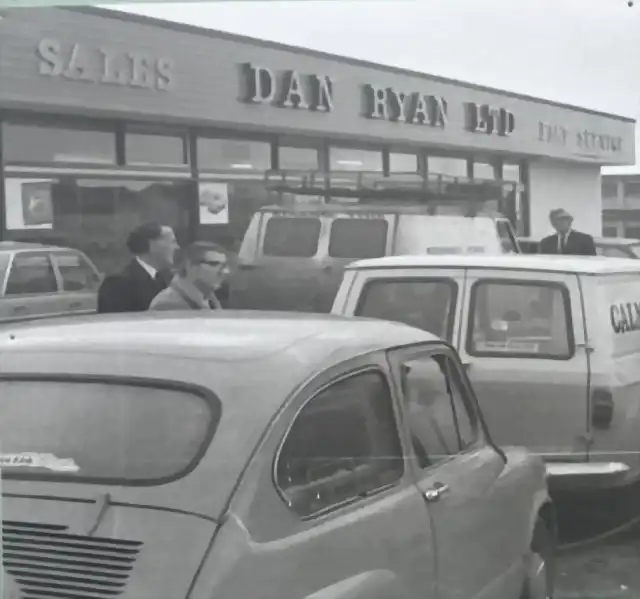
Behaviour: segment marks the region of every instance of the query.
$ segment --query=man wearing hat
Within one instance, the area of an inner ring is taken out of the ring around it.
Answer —
[[[573,219],[572,215],[562,208],[551,210],[549,217],[551,224],[557,233],[541,239],[539,253],[544,254],[557,254],[576,255],[593,256],[597,255],[593,237],[587,234],[573,230],[572,225]]]

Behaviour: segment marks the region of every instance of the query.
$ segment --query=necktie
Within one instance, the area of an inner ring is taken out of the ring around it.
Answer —
[[[561,234],[557,237],[559,237],[558,248],[558,253],[562,254],[563,252],[564,254],[565,244],[565,236]]]

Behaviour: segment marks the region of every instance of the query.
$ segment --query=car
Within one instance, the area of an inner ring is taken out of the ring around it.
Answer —
[[[0,323],[70,314],[94,313],[97,306],[97,290],[102,277],[95,266],[85,254],[75,249],[37,244],[5,241],[0,243]]]
[[[128,599],[164,597],[297,599],[340,598],[367,599],[540,598],[552,596],[556,526],[542,461],[521,448],[495,445],[453,347],[428,333],[399,323],[321,315],[223,311],[204,314],[176,313],[84,316],[18,324],[0,332],[2,417],[0,421],[5,579],[20,587],[24,595],[119,596]]]
[[[374,317],[399,321],[424,329],[451,342],[461,356],[496,441],[503,445],[522,444],[546,460],[551,491],[573,491],[590,494],[605,489],[622,489],[640,480],[640,372],[637,366],[640,355],[640,261],[629,259],[579,256],[505,255],[501,256],[401,256],[359,261],[348,266],[332,310],[336,315]]]

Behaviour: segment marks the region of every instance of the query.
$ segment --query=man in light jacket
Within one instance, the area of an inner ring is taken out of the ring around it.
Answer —
[[[213,310],[222,308],[215,292],[221,285],[228,272],[228,263],[226,251],[216,244],[205,242],[195,242],[183,251],[177,273],[168,287],[157,295],[151,303],[150,310]]]

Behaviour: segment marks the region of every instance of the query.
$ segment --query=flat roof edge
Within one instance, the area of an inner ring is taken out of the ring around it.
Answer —
[[[110,9],[94,6],[52,6],[52,8],[125,21],[130,21],[203,36],[242,42],[268,48],[285,51],[293,51],[314,57],[326,59],[351,65],[377,69],[392,73],[408,75],[440,83],[444,83],[527,101],[575,111],[583,113],[635,124],[635,118],[600,111],[519,93],[481,85],[437,75],[433,75],[409,69],[387,65],[313,49],[271,41],[244,35],[226,32],[139,14],[116,9]]]

